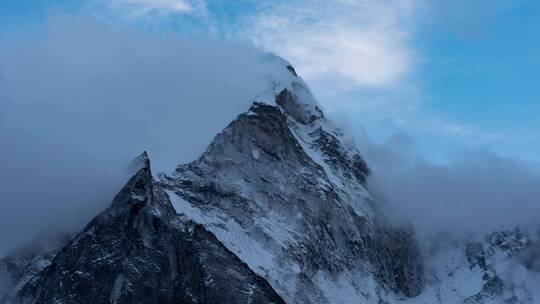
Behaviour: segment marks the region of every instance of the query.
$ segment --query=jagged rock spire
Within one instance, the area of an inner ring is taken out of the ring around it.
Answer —
[[[138,171],[142,169],[146,169],[150,170],[150,159],[148,155],[147,151],[143,151],[140,155],[133,159],[130,164],[130,170],[132,173],[136,173]]]

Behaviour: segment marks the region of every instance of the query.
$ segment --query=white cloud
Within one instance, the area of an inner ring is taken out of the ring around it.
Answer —
[[[257,45],[281,56],[292,62],[302,74],[310,81],[333,76],[340,86],[387,87],[402,79],[413,69],[413,48],[408,44],[414,24],[413,18],[417,10],[416,0],[390,0],[386,1],[372,0],[319,0],[307,2],[296,0],[286,2],[276,1],[260,3],[245,1],[251,8],[250,12],[237,15],[235,11],[227,12],[209,12],[205,0],[113,0],[109,1],[95,0],[118,15],[135,19],[155,17],[165,23],[170,19],[165,16],[182,14],[200,17],[204,23],[211,27],[223,13],[229,14],[239,38],[251,40]],[[231,29],[220,29],[226,33]]]
[[[334,76],[334,81],[339,80],[351,86],[378,87],[387,87],[405,77],[413,68],[413,51],[409,44],[412,24],[411,20],[417,7],[414,1],[393,0],[389,1],[367,0],[352,1],[338,0],[334,1],[319,1],[307,3],[296,1],[285,4],[271,4],[249,19],[244,28],[245,33],[259,46],[289,59],[308,80]]]
[[[177,14],[192,13],[197,9],[197,5],[191,1],[185,0],[112,0],[107,2],[110,7],[117,10],[122,10],[128,13],[129,16],[134,18],[152,15],[160,15]]]
[[[497,143],[506,139],[506,135],[502,132],[498,131],[491,131],[479,129],[477,126],[466,124],[439,117],[429,117],[426,115],[417,120],[416,127],[426,133],[433,133],[455,138],[459,139],[465,142],[470,146],[483,146]]]

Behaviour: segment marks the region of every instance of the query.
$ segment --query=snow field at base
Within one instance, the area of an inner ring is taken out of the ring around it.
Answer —
[[[486,262],[494,267],[495,271],[501,278],[505,285],[502,294],[487,297],[477,302],[466,302],[466,300],[482,292],[483,287],[485,282],[483,278],[484,273],[479,267],[471,267],[466,256],[465,244],[454,241],[444,240],[442,246],[434,252],[424,249],[424,255],[426,267],[426,285],[423,291],[418,297],[410,299],[395,299],[390,302],[394,304],[444,304],[449,303],[488,304],[535,304],[540,303],[540,274],[528,270],[513,257],[500,250],[496,250],[495,255]]]

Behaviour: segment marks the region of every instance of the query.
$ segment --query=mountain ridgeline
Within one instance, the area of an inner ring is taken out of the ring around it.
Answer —
[[[239,116],[214,138],[204,153],[193,162],[180,165],[170,174],[152,174],[149,156],[145,152],[136,159],[137,172],[116,196],[109,207],[97,216],[80,232],[72,236],[54,239],[49,246],[18,249],[0,261],[0,272],[7,278],[0,303],[366,303],[486,303],[500,295],[506,284],[492,264],[486,263],[496,250],[488,251],[481,242],[444,251],[467,259],[455,268],[468,267],[471,273],[484,272],[478,288],[467,298],[444,292],[444,283],[449,281],[442,265],[439,272],[422,253],[410,226],[390,224],[366,187],[366,179],[372,172],[351,141],[326,117],[306,85],[286,61],[273,57],[268,89],[255,98],[250,108]],[[530,268],[537,267],[532,242],[514,234],[500,235],[499,245],[510,239],[515,240],[508,252],[528,250]]]

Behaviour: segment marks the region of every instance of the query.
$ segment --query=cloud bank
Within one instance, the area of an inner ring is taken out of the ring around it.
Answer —
[[[45,28],[20,34],[16,40],[3,41],[0,45],[0,166],[0,209],[0,252],[13,244],[34,234],[40,229],[59,222],[61,229],[78,225],[106,206],[127,178],[126,166],[130,160],[144,150],[149,150],[155,170],[172,171],[178,164],[192,160],[200,154],[216,133],[238,114],[248,108],[252,99],[264,86],[263,76],[265,67],[261,62],[259,51],[250,46],[205,39],[181,39],[170,35],[152,36],[129,30],[110,27],[91,19],[59,16],[50,20]]]
[[[360,147],[375,172],[369,180],[368,186],[378,200],[386,204],[385,208],[392,219],[411,223],[421,235],[448,233],[461,235],[469,233],[487,233],[498,229],[519,227],[532,231],[540,228],[540,170],[534,165],[498,156],[487,150],[472,150],[456,153],[451,161],[443,164],[434,163],[419,155],[413,139],[405,134],[396,134],[385,143],[379,144],[370,141],[366,134],[360,137]]]

